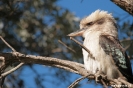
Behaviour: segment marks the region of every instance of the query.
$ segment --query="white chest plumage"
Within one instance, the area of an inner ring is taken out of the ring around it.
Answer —
[[[87,69],[90,73],[91,71],[94,75],[97,71],[98,70],[103,72],[110,78],[114,78],[115,75],[120,73],[118,72],[117,68],[114,63],[113,64],[111,59],[113,59],[108,55],[107,55],[100,45],[99,43],[100,33],[98,32],[93,33],[95,32],[92,33],[86,34],[85,35],[84,43],[83,43],[86,48],[88,48],[95,59],[91,58],[86,50],[82,49],[83,51],[84,65],[86,70]]]
[[[90,32],[89,35],[90,36],[87,36],[88,34],[86,36],[84,37],[89,37],[90,38],[85,38],[84,41],[83,45],[84,43],[84,47],[85,45],[87,49],[88,48],[95,58],[97,58],[97,60],[92,59],[94,58],[89,57],[89,55],[87,51],[83,49],[82,48],[84,61],[85,68],[89,71],[93,73],[96,73],[97,70],[101,70],[100,67],[101,69],[100,64],[100,63],[98,59],[101,59],[96,57],[98,57],[100,53],[98,52],[100,52],[99,39],[99,34],[95,34],[95,36],[93,33],[93,36]]]

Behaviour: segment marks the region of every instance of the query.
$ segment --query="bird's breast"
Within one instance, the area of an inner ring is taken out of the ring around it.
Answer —
[[[100,45],[99,42],[100,35],[94,33],[93,35],[93,33],[85,37],[84,42],[85,43],[83,43],[85,47],[89,49],[94,58],[94,59],[90,57],[87,51],[83,49],[83,53],[84,63],[85,69],[89,70],[88,71],[93,73],[94,75],[97,71],[97,70],[101,71],[107,75],[107,77],[112,78],[116,77],[116,74],[119,75],[119,73],[117,69],[117,68],[113,62],[112,64],[112,57],[110,55],[106,54],[106,53]]]
[[[98,55],[101,54],[101,47],[99,43],[99,38],[100,34],[91,34],[85,38],[84,41],[83,45],[90,50],[90,52],[94,55],[92,56],[96,57],[100,56]],[[87,51],[83,49],[83,55],[85,52],[85,55],[89,53]],[[99,58],[97,58],[97,59],[98,59]]]
[[[96,57],[95,60],[89,56],[88,52],[87,51],[83,49],[83,55],[85,68],[89,71],[93,73],[96,73],[97,70],[100,70],[101,66],[100,68],[100,60],[99,62],[100,58],[96,58],[99,56],[100,52],[101,48],[100,50],[99,41],[99,35],[97,34],[96,36],[95,34],[93,35],[90,34],[89,36],[84,39],[84,43],[83,43],[86,48],[88,48],[93,56]]]

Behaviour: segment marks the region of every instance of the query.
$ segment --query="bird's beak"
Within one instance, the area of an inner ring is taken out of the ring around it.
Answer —
[[[82,36],[86,29],[82,29],[78,30],[67,35],[68,36],[72,37],[75,36]]]

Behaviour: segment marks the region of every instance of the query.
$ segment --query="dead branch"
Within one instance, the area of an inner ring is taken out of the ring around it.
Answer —
[[[122,9],[124,10],[133,16],[133,0],[110,0]]]
[[[88,77],[90,74],[86,76],[84,76],[74,81],[68,88],[72,88],[76,85],[82,80]]]
[[[14,52],[16,52],[16,50],[3,39],[4,38],[0,36],[0,38],[10,49]]]
[[[8,71],[3,73],[2,75],[1,73],[1,77],[7,76],[9,74],[15,71],[23,65],[25,64],[23,63],[21,63],[12,69]]]
[[[88,52],[90,57],[93,59],[95,59],[95,58],[92,54],[89,49],[88,49],[82,44],[72,37],[69,38],[79,45]]]
[[[1,59],[4,63],[4,65],[7,65],[5,63],[12,64],[9,62],[14,62],[14,63],[18,62],[22,64],[20,64],[13,69],[9,71],[5,72],[1,71],[0,79],[2,82],[3,84],[3,80],[5,77],[7,75],[19,68],[21,65],[29,63],[34,64],[40,64],[48,66],[56,67],[67,70],[68,71],[78,74],[84,77],[80,79],[73,84],[72,83],[73,88],[77,82],[78,83],[81,80],[86,76],[87,76],[86,78],[95,80],[95,79],[97,76],[97,74],[92,74],[85,69],[83,64],[78,63],[76,62],[65,60],[60,59],[51,57],[38,56],[32,55],[27,55],[17,52],[12,52],[8,53],[0,53],[0,57],[2,57],[2,59]],[[133,84],[130,83],[124,80],[120,79],[110,79],[106,78],[108,79],[101,78],[99,82],[100,83],[104,85],[105,87],[108,86],[113,86],[113,87],[121,84],[126,85],[130,87],[133,87]],[[2,68],[5,69],[7,68]],[[8,66],[4,66],[6,67]]]
[[[21,62],[26,64],[27,63],[36,64],[40,64],[49,66],[61,68],[74,73],[79,74],[83,76],[90,75],[90,73],[84,68],[83,64],[78,63],[76,62],[65,60],[60,59],[51,57],[33,56],[35,55],[25,55],[18,52],[13,52],[9,53],[0,53],[0,56],[2,56],[8,60],[4,60],[6,61],[10,61],[11,60],[15,62]],[[118,85],[119,85],[119,83],[127,85],[131,84],[130,85],[132,88],[133,86],[133,84],[132,84],[121,79],[122,80],[114,79],[116,80],[108,79],[104,82],[104,86],[106,84],[107,86]],[[95,80],[95,76],[96,76],[95,74],[87,77],[89,79],[91,79]],[[102,84],[101,81],[100,83]],[[5,74],[4,72],[3,74]]]
[[[4,77],[9,74],[13,72],[22,66],[24,63],[21,63],[17,65],[17,66],[12,69],[8,71],[3,74],[1,74],[1,77]],[[13,47],[4,40],[2,36],[0,36],[0,38],[5,44],[6,45],[15,53],[16,51]],[[4,62],[4,64],[3,62],[0,66],[2,72],[4,68],[5,69],[4,67],[8,67],[4,65],[6,65],[6,62]]]
[[[65,46],[67,48],[71,51],[75,53],[77,52],[75,51],[71,48],[69,47],[64,43],[60,40],[58,40],[58,42]]]
[[[13,72],[22,66],[24,63],[19,63],[17,66],[10,70],[6,72],[3,71],[10,65],[7,65],[7,62],[5,62],[5,58],[3,57],[0,58],[0,59],[2,62],[0,66],[0,87],[2,88],[3,86],[4,80],[7,75]],[[0,38],[5,44],[6,45],[14,52],[16,52],[16,50],[9,44],[3,39],[4,38],[0,36]],[[8,61],[8,63],[9,63],[9,62]],[[4,73],[3,74],[3,72],[4,72]]]

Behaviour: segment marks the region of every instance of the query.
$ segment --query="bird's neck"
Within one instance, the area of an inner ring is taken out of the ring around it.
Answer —
[[[85,38],[89,38],[97,36],[100,36],[102,33],[99,31],[86,31],[88,32],[84,32],[83,37]]]

